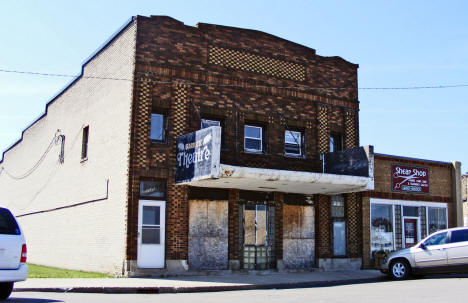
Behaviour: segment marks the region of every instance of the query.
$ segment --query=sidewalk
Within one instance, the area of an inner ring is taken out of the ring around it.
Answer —
[[[254,273],[235,273],[227,275],[201,276],[182,276],[167,278],[125,278],[89,279],[29,279],[25,281],[15,283],[14,292],[21,292],[31,291],[38,292],[68,292],[91,293],[177,293],[222,291],[239,290],[310,287],[328,286],[348,284],[376,282],[385,280],[385,276],[376,270],[359,270],[355,271],[323,271],[292,273],[270,273],[266,274]]]

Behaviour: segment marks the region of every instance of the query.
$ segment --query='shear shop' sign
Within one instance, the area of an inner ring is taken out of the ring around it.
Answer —
[[[429,169],[425,167],[420,167],[408,166],[396,164],[392,164],[391,170],[392,176],[392,191],[396,192],[419,193],[429,193]]]
[[[217,126],[212,126],[198,131],[183,135],[177,138],[176,170],[175,179],[176,184],[186,183],[198,180],[212,178],[219,178],[220,170],[220,157],[221,135],[221,127]]]

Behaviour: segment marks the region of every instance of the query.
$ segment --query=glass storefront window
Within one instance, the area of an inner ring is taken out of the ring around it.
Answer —
[[[430,207],[428,208],[429,226],[429,234],[431,234],[439,230],[446,229],[447,225],[446,208],[438,208]]]
[[[375,252],[380,251],[390,251],[394,249],[393,222],[393,209],[392,205],[388,205],[372,204],[371,207],[371,255],[373,256]]]

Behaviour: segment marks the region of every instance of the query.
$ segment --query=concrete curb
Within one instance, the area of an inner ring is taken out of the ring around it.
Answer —
[[[267,289],[287,289],[298,288],[321,287],[325,287],[343,285],[358,284],[380,282],[385,281],[385,277],[379,277],[375,278],[349,279],[344,280],[322,281],[299,282],[285,283],[261,284],[236,285],[224,286],[205,286],[183,287],[99,287],[82,287],[60,288],[50,288],[46,287],[40,288],[15,288],[13,292],[55,292],[64,293],[68,292],[73,293],[100,293],[131,294],[154,294],[177,293],[217,292],[224,291],[252,290]]]

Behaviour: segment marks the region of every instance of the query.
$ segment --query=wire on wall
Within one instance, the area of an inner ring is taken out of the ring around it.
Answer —
[[[408,90],[431,89],[438,89],[455,88],[468,87],[468,84],[449,84],[445,85],[439,84],[440,85],[416,86],[390,87],[319,87],[315,87],[307,86],[309,87],[286,86],[262,85],[250,85],[246,87],[265,88],[289,89],[302,90],[300,91],[311,90],[352,90],[356,89],[361,90]],[[67,74],[47,73],[26,71],[12,70],[0,69],[0,72],[41,76],[74,78],[93,79],[124,81],[133,81],[133,79],[125,78],[120,78],[97,76],[73,75]],[[197,83],[189,81],[184,81],[184,84],[188,85],[205,86],[232,87],[240,87],[245,88],[245,86],[231,84],[209,83]],[[159,81],[155,80],[154,82],[160,84],[177,84],[181,82],[177,81]]]
[[[17,175],[10,173],[3,165],[0,169],[0,177],[2,172],[5,172],[6,175],[15,180],[21,180],[26,178],[32,174],[39,167],[46,157],[47,155],[51,150],[54,144],[58,142],[59,139],[62,139],[62,149],[63,147],[65,135],[60,134],[60,130],[57,130],[57,131],[44,152],[39,159],[32,167],[22,174],[18,175]]]

